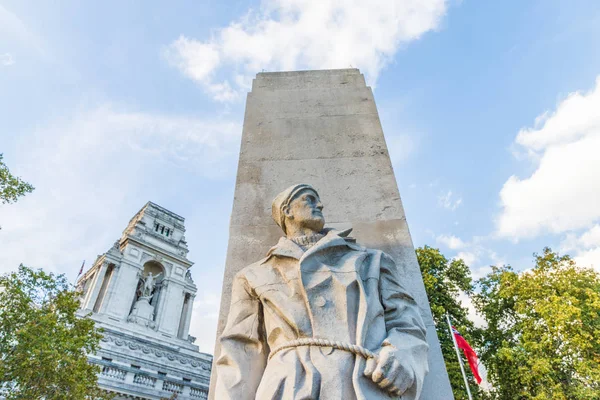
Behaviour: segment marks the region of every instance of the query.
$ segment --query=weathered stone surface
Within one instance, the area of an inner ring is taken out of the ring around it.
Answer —
[[[236,189],[236,197],[243,198],[243,203],[233,210],[231,225],[262,225],[270,218],[271,210],[265,198],[272,198],[278,193],[271,185],[265,184],[257,185],[256,182],[290,182],[298,181],[303,177],[319,190],[323,199],[335,198],[346,199],[347,203],[337,201],[335,206],[326,206],[327,222],[364,221],[402,218],[403,211],[399,201],[384,205],[386,199],[399,199],[397,192],[393,190],[396,184],[394,176],[386,156],[370,156],[332,159],[322,159],[246,162],[244,166],[240,164]],[[347,185],[354,177],[378,183],[367,191],[356,192],[354,187]],[[333,175],[336,179],[331,180],[323,171]]]
[[[394,257],[405,287],[416,299],[427,329],[430,371],[426,378],[421,400],[453,399],[413,247],[372,93],[357,69],[327,71],[312,71],[258,74],[253,84],[253,91],[248,95],[235,194],[218,330],[219,336],[225,325],[230,304],[231,285],[234,275],[244,267],[262,258],[282,234],[271,218],[271,199],[284,188],[294,183],[303,182],[310,184],[317,189],[325,206],[324,213],[330,227],[339,228],[354,227],[352,235],[364,246],[381,250]],[[220,350],[217,344],[214,357],[218,359]],[[216,382],[214,368],[211,385]]]
[[[294,71],[259,74],[260,78],[253,81],[252,91],[265,90],[304,90],[316,88],[337,88],[345,86],[365,87],[364,75],[353,72],[358,70],[339,69],[341,70]]]

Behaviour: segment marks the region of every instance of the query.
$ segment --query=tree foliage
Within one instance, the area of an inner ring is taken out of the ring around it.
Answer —
[[[34,187],[30,184],[11,174],[8,168],[4,163],[2,154],[0,154],[0,201],[4,204],[12,203],[16,202],[18,198],[33,191]]]
[[[495,387],[492,393],[497,400],[528,399],[580,400],[600,398],[600,275],[590,269],[580,268],[567,256],[561,256],[546,247],[541,255],[535,255],[535,265],[533,269],[518,274],[510,266],[494,267],[490,274],[478,281],[480,291],[473,296],[476,307],[488,323],[483,333],[483,348],[480,358],[488,370],[488,377]]]
[[[17,271],[0,277],[0,397],[5,396],[6,400],[19,399],[71,400],[104,397],[97,387],[97,379],[98,367],[88,363],[87,354],[97,351],[101,335],[90,318],[77,318],[76,313],[79,306],[78,293],[71,289],[64,276],[45,273],[41,270],[36,271],[21,265]]]
[[[461,291],[467,294],[473,293],[473,284],[469,268],[462,259],[455,259],[449,260],[443,256],[439,250],[428,246],[416,249],[417,256],[436,328],[454,395],[457,400],[468,399],[466,391],[453,343],[445,317],[447,311],[452,317],[452,323],[472,346],[478,345],[479,332],[468,318],[468,310],[459,302],[459,295]],[[468,368],[467,359],[463,357],[472,394],[477,398],[481,398],[484,394],[479,392],[478,386]]]

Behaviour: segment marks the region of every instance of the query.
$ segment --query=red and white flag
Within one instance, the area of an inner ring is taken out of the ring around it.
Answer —
[[[478,367],[478,357],[476,353],[469,344],[462,336],[454,326],[452,326],[452,332],[455,338],[458,348],[462,350],[466,357],[468,361],[471,370],[478,384],[480,384],[482,380],[479,374]]]

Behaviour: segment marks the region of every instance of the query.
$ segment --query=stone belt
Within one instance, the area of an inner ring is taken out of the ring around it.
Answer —
[[[333,341],[325,339],[311,338],[302,338],[287,342],[271,350],[268,358],[269,360],[278,352],[285,349],[304,346],[325,347],[331,347],[335,349],[349,352],[363,357],[366,359],[373,358],[377,359],[379,357],[375,353],[361,346],[346,343],[338,341]]]

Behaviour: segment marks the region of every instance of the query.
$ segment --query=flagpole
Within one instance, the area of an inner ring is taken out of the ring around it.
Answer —
[[[469,400],[472,400],[472,397],[467,377],[465,372],[463,363],[457,343],[454,334],[452,330],[452,326],[449,314],[446,311],[446,317],[450,333],[454,346],[460,366],[465,385],[467,392]]]

